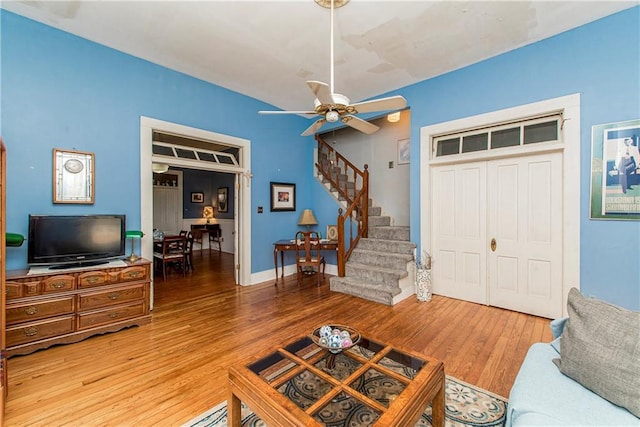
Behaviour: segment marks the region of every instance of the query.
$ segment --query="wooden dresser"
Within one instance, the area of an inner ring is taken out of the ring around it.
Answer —
[[[27,354],[57,344],[65,344],[79,341],[93,335],[116,331],[129,326],[150,323],[150,286],[151,274],[149,261],[141,259],[133,263],[124,260],[122,266],[99,266],[89,269],[65,271],[63,270],[29,275],[27,270],[6,271],[6,345],[8,356]]]

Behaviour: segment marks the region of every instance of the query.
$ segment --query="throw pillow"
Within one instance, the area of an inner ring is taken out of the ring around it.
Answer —
[[[640,312],[631,311],[596,299],[583,297],[577,289],[573,288],[569,291],[568,302],[568,311],[569,317],[562,334],[562,350],[560,359],[553,359],[561,372],[612,403],[625,408],[636,416],[640,418]]]

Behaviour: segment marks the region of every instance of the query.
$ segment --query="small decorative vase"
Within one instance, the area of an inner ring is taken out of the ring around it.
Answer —
[[[432,297],[431,284],[431,273],[430,269],[418,268],[416,270],[416,296],[419,301],[430,301]]]

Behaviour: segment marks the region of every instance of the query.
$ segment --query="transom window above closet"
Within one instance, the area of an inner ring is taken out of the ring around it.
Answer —
[[[439,136],[433,138],[433,145],[436,157],[454,155],[479,151],[485,151],[510,147],[525,146],[529,144],[560,142],[561,136],[562,117],[560,113],[525,119],[515,122],[503,123],[485,127],[466,130]]]

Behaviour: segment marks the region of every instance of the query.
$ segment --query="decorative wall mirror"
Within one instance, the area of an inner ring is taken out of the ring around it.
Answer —
[[[53,203],[94,204],[94,175],[95,171],[94,160],[94,153],[57,149],[53,149]]]
[[[218,212],[225,213],[229,212],[228,211],[228,187],[222,187],[217,189],[217,196]]]

